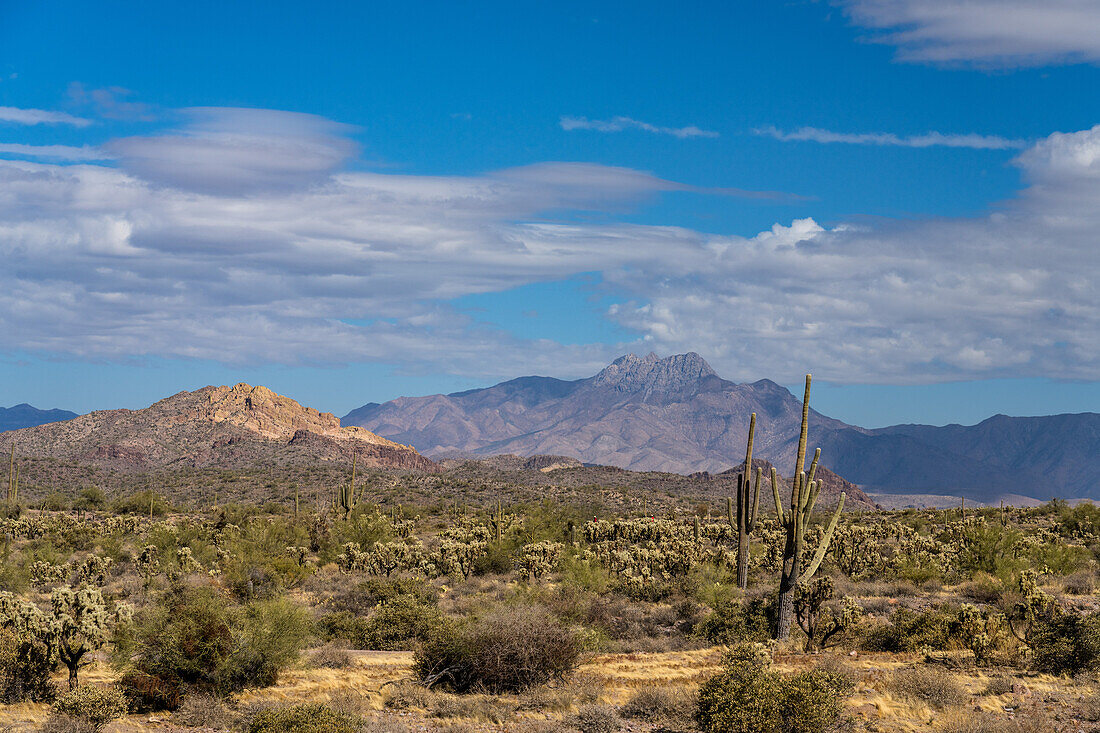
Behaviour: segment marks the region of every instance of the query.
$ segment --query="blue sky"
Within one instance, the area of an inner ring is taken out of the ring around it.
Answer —
[[[974,422],[988,415],[1100,410],[1100,305],[1090,286],[1100,271],[1094,231],[1100,199],[1100,68],[1100,11],[1069,0],[1002,7],[991,0],[853,0],[833,3],[313,3],[129,3],[0,3],[0,253],[10,265],[0,278],[0,402],[84,410],[145,404],[180,389],[234,381],[259,382],[338,415],[367,401],[479,386],[522,374],[586,377],[619,353],[699,351],[726,378],[796,384],[806,370],[820,378],[815,407],[856,424]]]

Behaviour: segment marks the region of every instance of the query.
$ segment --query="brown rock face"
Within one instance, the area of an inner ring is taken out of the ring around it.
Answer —
[[[437,469],[436,465],[408,446],[385,439],[361,427],[343,427],[334,415],[317,411],[263,387],[240,383],[233,386],[209,386],[193,392],[182,392],[141,410],[109,410],[90,413],[71,420],[0,433],[0,446],[8,447],[13,440],[20,455],[73,459],[117,469],[132,470],[180,466],[214,466],[230,468],[259,463],[278,464],[349,460],[356,455],[364,467]]]

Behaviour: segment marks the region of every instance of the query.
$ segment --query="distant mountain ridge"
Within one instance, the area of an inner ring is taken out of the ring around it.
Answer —
[[[26,403],[22,403],[9,408],[0,408],[0,432],[1,432],[68,420],[78,417],[77,413],[59,409],[41,410]]]
[[[404,397],[383,404],[371,403],[350,412],[342,421],[416,447],[427,455],[561,455],[638,471],[701,472],[719,473],[739,463],[743,455],[750,412],[758,412],[756,455],[788,470],[793,463],[801,411],[800,399],[769,379],[741,385],[723,379],[696,353],[666,357],[625,355],[592,377],[570,381],[546,377],[521,377],[490,387],[443,395]],[[872,430],[844,423],[811,410],[810,443],[823,449],[822,464],[868,490],[906,492],[950,492],[985,501],[1013,494],[1042,498],[1100,496],[1100,415],[1093,413],[1030,418],[995,417],[973,426],[902,425]]]
[[[386,439],[358,426],[343,427],[335,416],[309,408],[266,388],[241,383],[234,386],[211,386],[190,392],[181,392],[140,410],[101,410],[67,420],[0,433],[0,450],[6,451],[14,443],[18,455],[73,460],[116,469],[139,471],[162,468],[214,466],[232,468],[264,463],[273,465],[319,461],[352,461],[354,456],[363,467],[403,468],[433,471],[439,467],[412,448]]]

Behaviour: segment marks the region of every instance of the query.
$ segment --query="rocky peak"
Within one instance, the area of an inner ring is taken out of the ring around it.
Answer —
[[[594,386],[610,387],[621,392],[674,392],[690,386],[706,376],[717,375],[702,357],[694,352],[661,358],[652,352],[644,357],[628,354],[618,358],[596,375],[593,379]]]

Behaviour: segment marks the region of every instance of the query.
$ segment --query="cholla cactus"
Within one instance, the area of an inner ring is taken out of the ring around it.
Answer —
[[[476,563],[488,550],[488,543],[482,540],[460,541],[453,539],[444,539],[440,544],[435,554],[435,564],[443,573],[451,575],[460,575],[464,578],[468,579]]]
[[[863,617],[863,609],[851,598],[845,598],[838,614],[824,605],[834,597],[834,584],[830,577],[826,576],[800,586],[795,602],[795,612],[799,625],[806,634],[805,651],[827,648],[836,638],[855,626]]]
[[[39,587],[53,585],[64,581],[70,576],[70,569],[64,565],[58,565],[45,561],[38,560],[31,565],[30,572],[31,583]]]
[[[191,547],[185,546],[177,549],[176,553],[177,567],[180,574],[187,574],[196,573],[201,571],[202,567],[193,554]]]
[[[344,573],[361,572],[365,570],[368,564],[369,557],[368,553],[362,551],[360,544],[355,542],[349,542],[342,545],[343,552],[337,556],[336,561],[337,565]]]
[[[79,579],[82,584],[97,584],[101,585],[106,581],[106,577],[113,564],[112,558],[98,555],[91,555],[77,566],[77,572]]]
[[[67,588],[56,588],[51,596],[53,619],[57,629],[58,658],[69,669],[69,689],[76,689],[78,682],[78,669],[85,654],[98,649],[107,641],[109,624],[113,620],[99,589],[86,585],[77,589]]]
[[[1006,615],[1006,620],[1010,631],[1020,642],[1029,643],[1032,631],[1038,624],[1053,620],[1062,611],[1057,601],[1038,586],[1038,573],[1032,569],[1027,569],[1021,573],[1018,584],[1023,600],[1015,603]]]
[[[138,569],[147,584],[150,580],[160,572],[159,551],[155,545],[148,545],[142,549],[137,559]]]
[[[305,567],[309,549],[302,546],[289,546],[285,548],[286,554],[294,560],[299,567]]]
[[[553,571],[560,559],[563,548],[563,543],[544,541],[538,543],[528,544],[523,547],[519,557],[514,563],[518,574],[532,581],[543,577]]]

